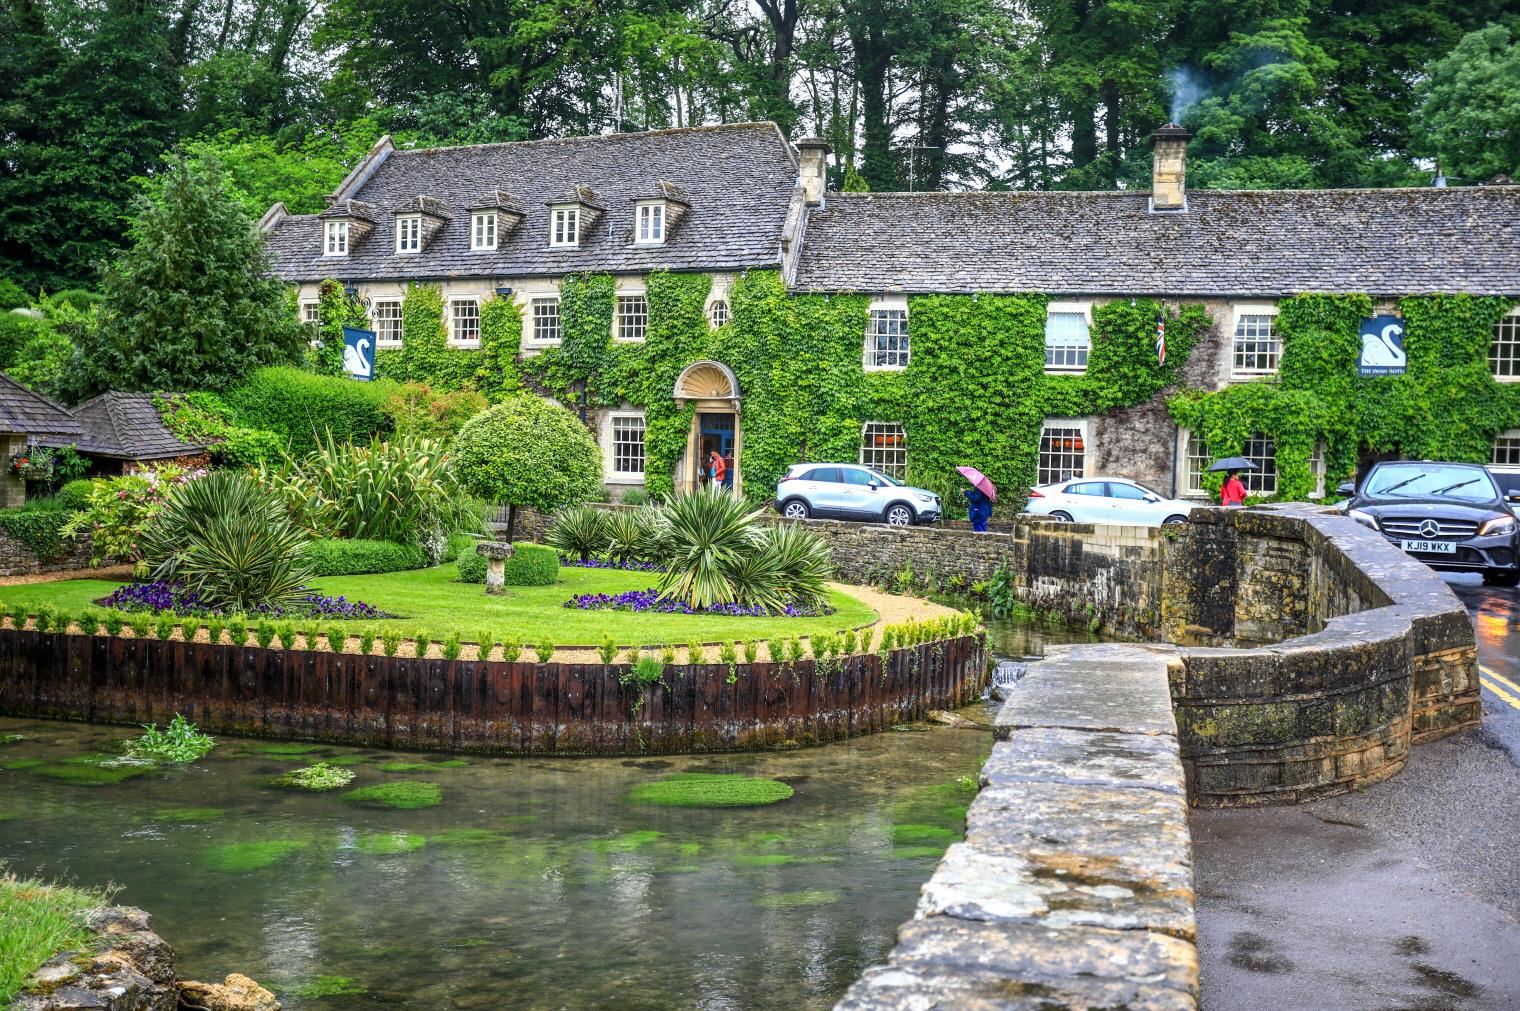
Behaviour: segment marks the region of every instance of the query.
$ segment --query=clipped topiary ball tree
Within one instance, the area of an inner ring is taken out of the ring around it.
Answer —
[[[508,505],[508,542],[514,537],[517,508],[528,507],[549,513],[582,503],[598,493],[602,479],[601,451],[587,429],[570,411],[545,399],[518,395],[488,409],[466,422],[455,439],[450,454],[459,481],[472,493],[488,501]]]

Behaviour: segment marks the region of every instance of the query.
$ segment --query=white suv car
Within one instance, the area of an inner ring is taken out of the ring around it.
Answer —
[[[777,510],[788,519],[824,518],[861,520],[899,525],[933,522],[941,516],[940,496],[928,490],[907,486],[882,472],[860,465],[844,464],[804,463],[793,465],[778,484],[774,503]]]
[[[1046,515],[1069,522],[1154,526],[1187,522],[1189,511],[1200,503],[1166,498],[1128,479],[1095,477],[1073,479],[1036,488],[1030,491],[1026,512]]]

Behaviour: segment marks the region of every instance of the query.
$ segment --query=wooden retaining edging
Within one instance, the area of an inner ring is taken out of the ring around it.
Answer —
[[[978,635],[896,649],[885,655],[867,654],[820,662],[670,665],[663,680],[647,686],[622,683],[628,665],[423,659],[0,629],[0,714],[133,724],[164,722],[179,712],[208,732],[405,749],[491,754],[617,754],[731,751],[821,743],[874,732],[979,698],[989,669],[984,638]]]

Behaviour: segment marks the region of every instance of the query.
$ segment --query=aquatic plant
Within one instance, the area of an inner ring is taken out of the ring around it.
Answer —
[[[24,739],[24,735],[17,733],[5,733],[0,735],[0,745],[12,744],[20,741]]]
[[[334,767],[330,762],[320,761],[307,766],[294,770],[273,780],[272,785],[318,792],[341,788],[350,784],[354,778],[354,773],[350,769]]]
[[[501,843],[505,837],[500,831],[486,828],[462,828],[445,831],[427,838],[428,845],[455,846],[474,846],[493,845]]]
[[[822,889],[770,894],[758,897],[754,901],[755,905],[764,908],[777,908],[781,909],[834,904],[842,900],[842,891]]]
[[[29,771],[36,775],[74,784],[92,786],[113,785],[144,774],[152,768],[152,763],[132,761],[109,755],[86,755],[71,758],[55,763],[30,766]]]
[[[300,981],[288,983],[273,979],[270,984],[279,996],[304,1000],[317,1000],[328,997],[367,994],[368,987],[350,977],[331,975],[323,975]]]
[[[0,770],[9,771],[19,771],[33,768],[47,764],[43,758],[22,758],[0,761]]]
[[[432,763],[418,762],[389,762],[379,766],[380,770],[386,772],[395,772],[426,771],[434,767]]]
[[[335,756],[326,760],[326,764],[336,767],[343,767],[364,764],[369,761],[369,756],[361,754],[350,753]]]
[[[270,755],[302,755],[324,750],[322,746],[307,743],[295,742],[271,742],[246,745],[247,750]]]
[[[384,833],[360,837],[355,840],[355,848],[362,852],[373,855],[392,855],[415,851],[424,847],[426,840],[422,835],[405,833]]]
[[[634,787],[627,796],[628,802],[633,804],[690,807],[740,807],[769,805],[789,798],[794,794],[791,787],[779,781],[736,774],[684,773]]]
[[[440,768],[458,768],[467,767],[472,764],[469,760],[459,758],[428,763],[431,767]]]
[[[938,825],[908,823],[894,825],[891,830],[891,840],[895,846],[912,845],[941,844],[945,846],[957,841],[962,837],[963,833],[954,829]]]
[[[159,730],[157,724],[146,725],[142,736],[124,743],[123,747],[126,754],[136,758],[172,763],[191,763],[205,756],[215,745],[213,738],[202,733],[181,714],[176,714],[163,731]]]
[[[425,808],[442,803],[442,790],[437,784],[415,781],[402,781],[393,783],[378,784],[349,791],[342,796],[344,800],[351,803],[407,810]]]
[[[223,817],[227,813],[225,809],[213,807],[182,807],[178,808],[165,808],[154,811],[151,816],[156,821],[176,823],[188,823],[208,821]]]
[[[227,844],[210,848],[201,853],[201,863],[209,870],[230,873],[245,873],[269,867],[308,847],[310,843],[305,840],[277,839]]]

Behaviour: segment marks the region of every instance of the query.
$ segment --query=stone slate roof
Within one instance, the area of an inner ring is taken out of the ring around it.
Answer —
[[[80,453],[126,460],[157,460],[197,454],[207,447],[184,443],[172,434],[164,423],[149,393],[113,392],[105,393],[77,405],[72,411],[80,430],[78,438],[42,440],[47,443],[59,445],[73,443]]]
[[[1400,295],[1451,292],[1520,295],[1520,186],[1365,190],[1248,191],[1189,190],[1187,212],[1149,214],[1147,192],[1051,192],[878,194],[828,193],[824,207],[810,213],[794,285],[803,290],[889,292],[1042,292],[1052,294],[1280,297],[1302,292],[1359,292]]]
[[[793,153],[773,123],[755,123],[567,139],[392,152],[354,191],[337,194],[378,207],[377,226],[346,258],[323,257],[319,218],[315,215],[285,216],[269,235],[277,276],[288,281],[395,279],[501,278],[562,275],[579,271],[729,270],[778,265],[780,236],[797,170]],[[437,197],[459,213],[497,190],[520,200],[527,217],[495,251],[469,251],[469,214],[457,213],[421,254],[397,255],[393,253],[394,211],[421,194]],[[663,180],[674,183],[692,203],[677,233],[661,246],[636,246],[628,241],[633,219],[632,199],[651,195]],[[549,203],[579,186],[591,187],[608,209],[577,249],[548,248]]]
[[[78,435],[81,430],[79,423],[66,409],[48,398],[27,389],[0,372],[0,433],[55,435]]]

